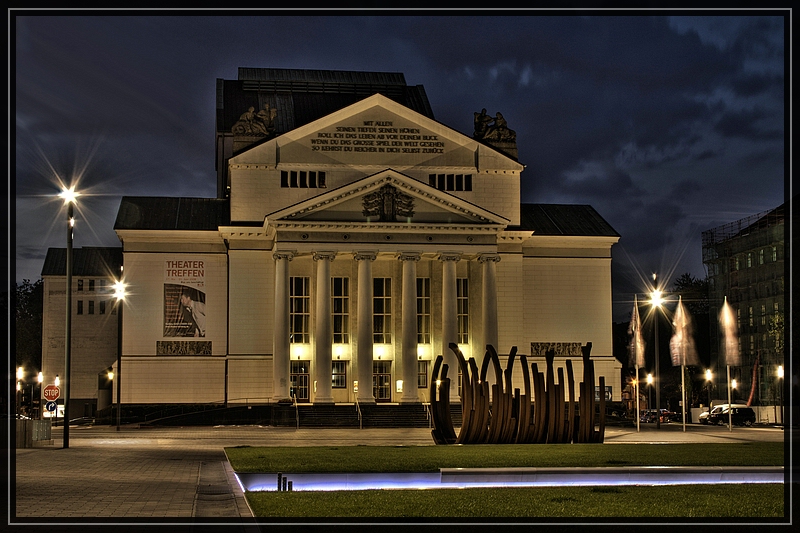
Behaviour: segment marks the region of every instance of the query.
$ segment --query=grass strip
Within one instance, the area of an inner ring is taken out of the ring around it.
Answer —
[[[543,520],[609,517],[622,518],[722,518],[726,520],[748,518],[784,518],[784,484],[743,484],[739,485],[689,485],[655,486],[494,488],[415,490],[400,490],[257,492],[247,492],[247,499],[256,517],[307,518],[411,519],[416,518],[447,518],[473,520],[526,518]]]
[[[342,446],[320,447],[230,447],[225,449],[229,461],[234,471],[244,473],[351,473],[438,472],[440,468],[558,467],[664,466],[784,466],[784,443],[754,442],[720,445],[711,443],[663,444],[616,444],[612,445],[582,444],[426,446]]]

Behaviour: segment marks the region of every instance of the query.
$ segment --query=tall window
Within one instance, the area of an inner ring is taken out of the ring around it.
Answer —
[[[339,388],[339,389],[347,387],[347,375],[346,377],[347,361],[337,361],[332,361],[332,388]]]
[[[761,307],[761,324],[762,326],[766,325],[766,305],[762,304]]]
[[[373,278],[373,343],[391,343],[391,278]]]
[[[77,302],[77,313],[78,315],[82,315],[83,313],[83,301],[79,300]]]
[[[83,291],[84,287],[84,280],[82,279],[78,279],[77,282],[77,290],[79,291]]]
[[[417,361],[418,371],[418,388],[428,388],[428,361]]]
[[[777,248],[778,247],[774,246],[772,248],[772,260],[773,262],[777,261]]]
[[[309,277],[290,277],[290,343],[309,343],[310,303]]]
[[[431,307],[430,278],[417,278],[417,329],[418,337],[417,342],[420,344],[431,344]]]
[[[469,343],[469,313],[468,290],[468,278],[457,278],[457,311],[458,333],[458,344],[465,344]]]
[[[106,301],[102,300],[99,303],[99,314],[105,314],[106,310]]]
[[[92,315],[93,313],[94,315],[94,306],[95,302],[93,300],[89,300],[88,303],[88,314]]]
[[[95,289],[95,280],[90,279],[89,281],[88,288],[89,291],[94,291]]]
[[[349,278],[345,277],[332,277],[331,282],[332,286],[331,290],[332,298],[333,330],[333,343],[349,343]]]
[[[760,249],[759,252],[759,263],[760,265],[764,264],[765,253],[764,249]]]
[[[750,306],[748,308],[748,315],[749,319],[748,323],[751,327],[754,325],[753,320],[753,308],[754,307]]]

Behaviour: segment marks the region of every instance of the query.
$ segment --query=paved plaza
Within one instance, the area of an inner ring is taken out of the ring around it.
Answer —
[[[243,532],[258,532],[242,492],[225,457],[223,449],[231,446],[434,445],[428,428],[367,429],[303,429],[250,426],[155,428],[141,429],[133,424],[117,431],[114,426],[76,426],[70,428],[70,448],[62,449],[62,428],[52,428],[53,446],[16,449],[11,458],[11,489],[17,497],[10,504],[10,523],[15,531],[26,531],[26,526],[58,523],[71,524],[96,524],[98,520],[108,524],[170,524],[190,527],[190,531],[217,531],[219,523]],[[773,427],[733,428],[687,424],[685,432],[681,423],[670,423],[656,429],[654,424],[641,425],[641,429],[608,427],[605,436],[606,445],[621,443],[676,443],[691,442],[724,443],[758,441],[783,442],[785,434],[782,429]],[[48,526],[47,532],[59,531]]]

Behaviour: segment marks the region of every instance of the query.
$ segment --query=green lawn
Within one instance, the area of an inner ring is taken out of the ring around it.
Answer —
[[[246,497],[256,517],[312,518],[318,522],[324,522],[324,518],[359,518],[398,519],[421,518],[490,519],[524,518],[534,521],[549,519],[608,517],[637,518],[703,518],[708,517],[731,518],[779,518],[784,516],[784,486],[779,484],[747,485],[688,485],[674,486],[574,487],[441,489],[433,490],[381,490],[314,492],[249,492]]]
[[[784,443],[755,442],[751,443],[711,444],[616,444],[612,445],[590,444],[494,445],[440,446],[351,446],[315,447],[232,447],[225,450],[232,468],[237,472],[324,473],[438,472],[440,468],[537,467],[556,467],[577,466],[592,467],[617,466],[779,466],[784,464]]]
[[[529,520],[605,517],[640,518],[746,518],[771,519],[784,517],[784,484],[747,484],[701,485],[669,486],[547,487],[521,488],[407,490],[248,492],[246,498],[256,517],[308,518],[323,522],[324,518],[389,519],[430,518],[485,519],[525,518]],[[236,472],[293,473],[313,473],[436,472],[441,468],[498,467],[635,466],[780,466],[784,464],[784,444],[755,442],[724,444],[614,444],[419,446],[244,447],[225,448],[231,465]]]

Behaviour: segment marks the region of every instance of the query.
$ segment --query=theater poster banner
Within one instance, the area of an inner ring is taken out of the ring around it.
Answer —
[[[164,337],[205,337],[206,331],[206,304],[205,281],[205,268],[203,259],[181,259],[167,259],[164,264],[165,279],[164,284]]]

